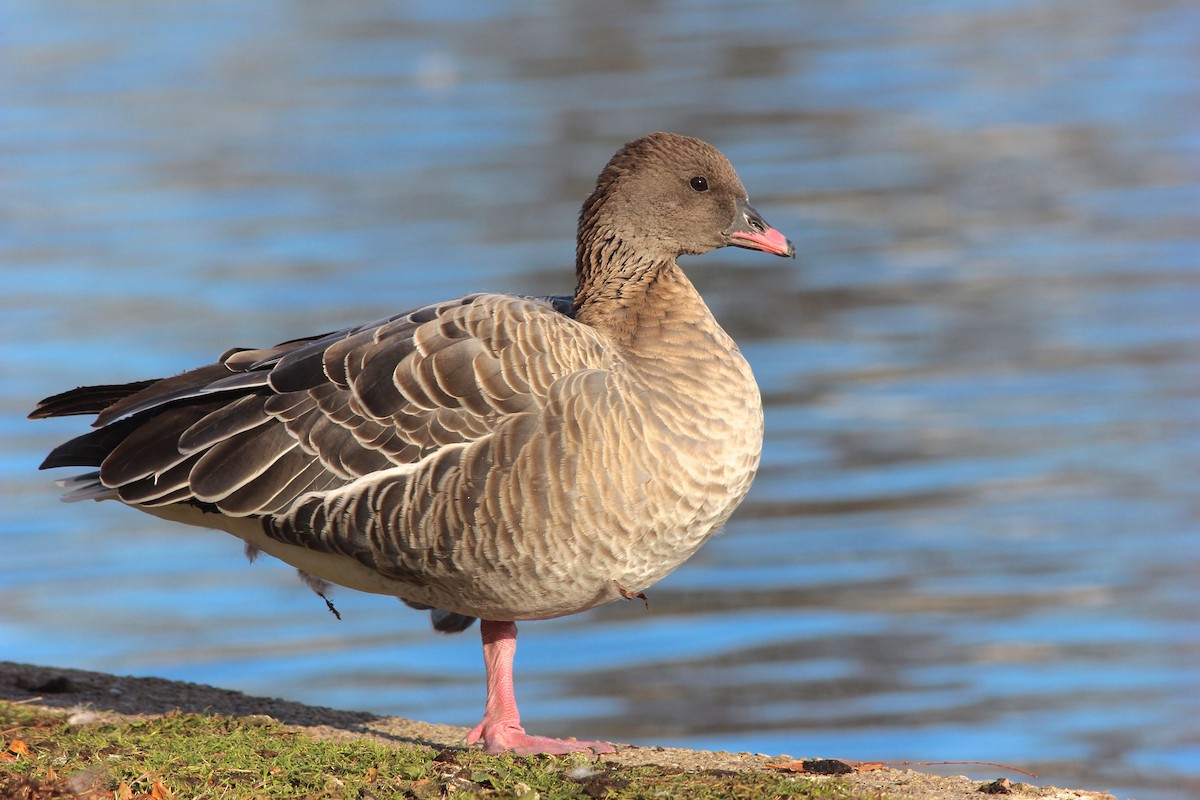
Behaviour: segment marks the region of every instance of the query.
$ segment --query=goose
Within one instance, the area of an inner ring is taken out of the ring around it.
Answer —
[[[221,530],[243,539],[249,557],[264,552],[293,566],[323,598],[331,584],[394,597],[431,613],[434,629],[456,633],[479,619],[486,675],[485,715],[466,740],[494,753],[614,752],[610,743],[530,735],[522,727],[512,685],[518,622],[572,615],[616,600],[638,597],[691,556],[728,518],[746,495],[759,463],[763,437],[761,396],[749,365],[676,261],[729,245],[794,258],[794,245],[755,211],[733,167],[715,147],[695,138],[660,131],[627,143],[608,161],[579,215],[573,297],[472,294],[357,326],[259,349],[234,348],[211,364],[161,379],[77,388],[42,400],[30,418],[96,414],[93,430],[53,449],[40,468],[89,467],[93,470],[62,481],[66,500],[112,499],[166,520]]]

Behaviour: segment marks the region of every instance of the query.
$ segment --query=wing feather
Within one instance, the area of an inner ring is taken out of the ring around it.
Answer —
[[[229,370],[221,362],[185,372],[173,377],[151,382],[138,391],[110,405],[99,413],[93,425],[97,427],[101,427],[121,418],[166,405],[176,400],[198,397],[210,392],[208,388],[213,382],[229,375]]]
[[[102,482],[110,488],[116,488],[157,473],[162,473],[187,458],[178,450],[179,431],[187,429],[215,409],[213,402],[172,408],[147,419],[139,425],[130,424],[131,432],[118,443],[98,464]]]
[[[201,455],[193,455],[164,470],[123,484],[118,489],[118,495],[123,502],[140,505],[157,506],[168,504],[178,497],[192,497],[192,491],[189,485],[189,476],[192,468]]]
[[[265,412],[263,399],[260,395],[254,394],[241,397],[213,411],[189,427],[180,434],[176,443],[180,454],[187,455],[206,450],[240,433],[265,424],[273,419]]]
[[[357,358],[348,359],[346,363],[349,386],[363,413],[377,419],[384,419],[395,413],[407,401],[398,385],[397,372],[414,361],[409,356],[416,352],[410,347],[406,347],[403,341],[398,348],[390,346],[395,340],[388,339],[381,343],[372,342]]]
[[[297,446],[283,453],[257,475],[215,503],[223,513],[232,516],[262,515],[286,506],[290,500],[306,489],[323,471],[323,465],[314,461]],[[282,495],[284,502],[278,501]]]
[[[263,425],[237,434],[214,445],[205,451],[190,471],[189,482],[197,500],[220,505],[220,501],[248,483],[264,475],[272,464],[299,445],[297,440],[289,434],[284,425]]]
[[[519,500],[501,495],[495,474],[514,465],[522,448],[543,430],[543,414],[556,383],[580,371],[609,369],[610,352],[594,332],[569,318],[569,303],[498,295],[473,295],[359,326],[264,348],[229,351],[216,363],[155,382],[77,390],[43,401],[46,416],[99,410],[99,429],[57,448],[44,466],[73,465],[99,467],[99,479],[74,488],[82,496],[98,496],[115,489],[126,503],[150,506],[190,502],[232,516],[274,516],[271,535],[317,549],[348,553],[369,563],[419,546],[406,536],[432,536],[441,552],[449,551],[460,532],[488,515],[512,519]],[[553,452],[528,455],[528,469],[555,470]],[[391,520],[386,536],[371,528],[383,518]],[[433,531],[408,531],[423,518]]]

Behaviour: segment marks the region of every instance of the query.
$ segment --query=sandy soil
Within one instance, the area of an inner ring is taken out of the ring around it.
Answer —
[[[0,698],[50,709],[92,711],[104,718],[150,716],[176,710],[238,716],[266,715],[317,738],[336,740],[367,738],[400,746],[419,744],[443,749],[464,747],[466,729],[399,718],[315,707],[278,699],[256,697],[208,686],[150,678],[123,677],[77,670],[0,662]],[[962,777],[933,776],[909,769],[888,768],[843,775],[828,780],[846,780],[859,789],[912,800],[979,800],[984,783]],[[767,769],[766,764],[789,760],[758,754],[717,752],[619,745],[617,754],[598,757],[607,765],[657,765],[691,771],[711,770],[754,771]],[[1036,798],[1105,800],[1111,795],[1017,782],[1022,776],[997,770],[997,777],[1007,777],[1011,783],[1008,794],[1022,798]]]

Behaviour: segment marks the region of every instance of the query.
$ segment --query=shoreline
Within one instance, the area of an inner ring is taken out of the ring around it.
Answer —
[[[367,739],[393,747],[428,747],[437,750],[475,750],[464,745],[467,729],[369,713],[316,707],[282,699],[257,697],[215,687],[156,678],[117,676],[105,673],[0,661],[0,699],[57,714],[89,712],[89,721],[108,722],[153,718],[175,711],[232,717],[268,717],[312,739],[340,742]],[[919,800],[976,800],[991,781],[1008,778],[1008,795],[1026,798],[1111,800],[1112,796],[1101,792],[1033,785],[1028,778],[996,768],[996,776],[987,780],[931,775],[907,768],[887,767],[833,776],[803,775],[810,779],[841,782],[856,792]],[[653,766],[684,772],[780,773],[767,765],[792,762],[792,757],[617,744],[617,752],[596,757],[608,768]]]

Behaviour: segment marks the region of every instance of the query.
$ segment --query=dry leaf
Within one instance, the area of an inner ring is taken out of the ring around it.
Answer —
[[[133,794],[128,784],[122,781],[117,788],[115,792],[115,800],[133,800]]]
[[[8,748],[8,752],[18,755],[22,755],[26,756],[30,754],[29,746],[22,740],[18,739],[14,739],[10,744]]]
[[[160,781],[156,780],[153,785],[150,796],[153,800],[174,800],[174,794]]]

